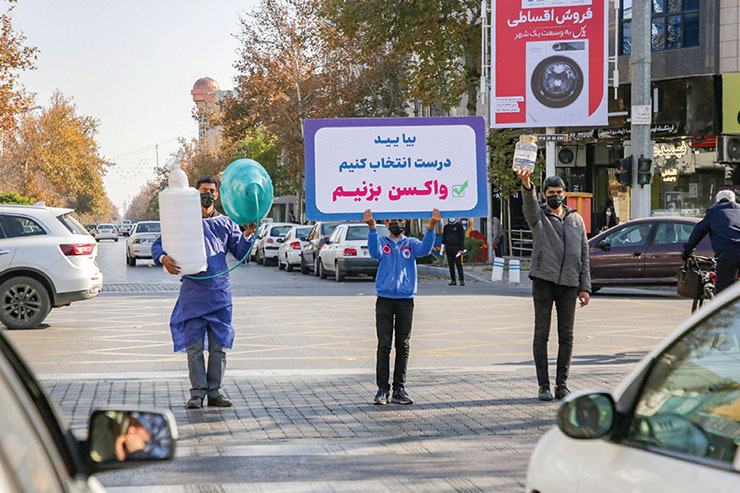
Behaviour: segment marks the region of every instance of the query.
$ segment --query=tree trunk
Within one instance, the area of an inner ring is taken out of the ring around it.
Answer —
[[[507,233],[508,241],[508,252],[510,256],[513,256],[512,227],[511,229],[511,217],[510,200],[508,197],[505,201],[506,205],[507,217],[507,227],[508,235]]]

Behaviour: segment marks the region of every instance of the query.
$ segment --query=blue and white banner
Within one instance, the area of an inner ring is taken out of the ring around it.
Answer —
[[[409,118],[320,119],[306,120],[304,128],[305,140],[306,212],[307,220],[361,219],[366,209],[372,209],[375,219],[431,217],[432,208],[438,208],[444,217],[483,217],[487,216],[485,126],[483,116],[467,117]]]

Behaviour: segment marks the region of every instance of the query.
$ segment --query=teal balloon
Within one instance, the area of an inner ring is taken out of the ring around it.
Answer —
[[[229,164],[223,173],[220,194],[222,204],[228,216],[235,222],[242,225],[257,223],[269,213],[273,200],[273,187],[271,178],[262,165],[251,159],[238,159]]]

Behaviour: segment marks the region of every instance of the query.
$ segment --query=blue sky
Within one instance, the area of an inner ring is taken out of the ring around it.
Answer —
[[[27,44],[40,48],[36,70],[23,74],[22,81],[28,90],[37,94],[37,104],[46,105],[55,88],[75,100],[79,113],[97,118],[100,124],[98,139],[103,156],[116,163],[105,178],[106,192],[120,209],[152,175],[156,159],[154,145],[158,143],[160,164],[177,148],[177,137],[195,138],[197,125],[191,117],[193,105],[190,91],[197,78],[208,76],[218,81],[222,89],[233,88],[236,72],[233,67],[238,43],[233,35],[239,33],[239,16],[253,7],[258,0],[125,0],[66,0],[62,2],[49,0],[20,0],[13,12],[13,26],[27,35]]]

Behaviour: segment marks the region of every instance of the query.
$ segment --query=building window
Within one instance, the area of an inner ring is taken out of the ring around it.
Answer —
[[[660,51],[699,46],[699,0],[652,0],[652,12],[651,43],[652,51]],[[622,0],[621,23],[621,39],[620,54],[626,55],[631,53],[632,28],[631,28],[633,0]]]

